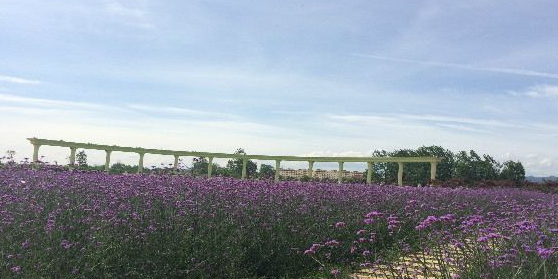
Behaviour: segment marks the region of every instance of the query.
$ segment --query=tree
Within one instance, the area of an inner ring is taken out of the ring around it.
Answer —
[[[259,169],[258,176],[261,179],[270,179],[274,177],[275,175],[275,169],[273,166],[265,164],[262,164]]]
[[[500,172],[501,168],[501,164],[490,156],[485,154],[483,157],[484,159],[480,165],[480,178],[486,180],[493,180],[498,179]]]
[[[503,163],[503,167],[502,170],[500,174],[500,178],[503,179],[511,180],[515,182],[517,186],[521,185],[521,182],[525,180],[525,170],[521,162],[507,161]]]
[[[236,178],[240,178],[242,173],[243,165],[243,160],[242,158],[238,158],[236,159],[232,159],[228,161],[226,168],[231,172],[232,176]],[[247,160],[246,169],[246,176],[247,178],[251,177],[255,177],[257,172],[257,164],[250,160]],[[246,154],[243,148],[240,148],[236,150],[234,154],[241,155],[246,155]]]
[[[109,173],[114,174],[133,173],[137,173],[138,169],[138,166],[134,165],[134,166],[129,165],[118,162],[110,166]]]
[[[440,146],[423,146],[418,148],[416,152],[417,156],[433,156],[441,159],[441,162],[437,164],[436,178],[437,180],[444,181],[451,179],[453,175],[455,167],[455,154],[451,151]],[[425,164],[426,168],[426,172],[421,172],[427,175],[425,179],[430,180],[430,163]]]
[[[79,167],[87,167],[87,155],[84,150],[80,150],[76,155],[76,160],[77,162]]]
[[[397,163],[377,162],[373,166],[373,181],[377,183],[384,183],[391,184],[397,182]],[[391,155],[387,151],[383,150],[376,150],[372,153],[372,157],[386,157]]]
[[[191,170],[193,176],[202,176],[207,175],[209,163],[206,157],[198,157],[197,158],[193,158],[192,162],[193,162]],[[218,166],[214,163],[213,164],[213,168],[214,172],[216,170]]]

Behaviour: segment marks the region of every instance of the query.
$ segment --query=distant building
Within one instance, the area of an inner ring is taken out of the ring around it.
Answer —
[[[296,169],[298,170],[290,169],[280,169],[279,172],[280,176],[300,179],[304,176],[309,176],[308,169]],[[324,170],[318,169],[313,171],[313,178],[334,180],[338,179],[338,170]],[[364,172],[352,171],[343,171],[343,178],[364,178]]]

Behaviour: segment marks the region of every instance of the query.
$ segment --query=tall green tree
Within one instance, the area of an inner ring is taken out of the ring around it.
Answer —
[[[192,161],[192,166],[190,170],[193,176],[206,176],[208,172],[208,169],[209,163],[206,157],[194,157]],[[219,168],[219,165],[215,164],[217,163],[212,163],[213,166],[211,171],[218,175]]]
[[[441,162],[437,164],[436,179],[438,180],[445,181],[451,179],[453,175],[455,167],[455,154],[451,151],[440,146],[423,146],[418,148],[416,152],[417,156],[433,156],[441,159]],[[424,179],[429,180],[430,178],[430,164],[426,163],[424,166],[426,170],[423,174],[426,175]]]
[[[274,177],[275,175],[275,169],[273,166],[265,164],[261,164],[258,173],[258,177],[261,179],[270,179]]]
[[[242,173],[243,164],[243,160],[242,158],[238,158],[236,159],[232,159],[227,162],[226,168],[230,171],[231,175],[232,176],[236,178],[240,178]],[[246,174],[247,178],[254,177],[256,177],[257,171],[257,164],[251,160],[247,160],[246,170]],[[235,154],[242,155],[246,155],[246,153],[243,148],[239,148],[233,153]]]
[[[521,184],[525,179],[525,170],[521,162],[507,161],[503,163],[503,167],[499,177],[502,179],[511,180],[515,182],[517,186],[521,185]]]
[[[88,166],[87,161],[87,155],[85,152],[85,150],[80,150],[76,155],[76,160],[79,167],[86,167]]]

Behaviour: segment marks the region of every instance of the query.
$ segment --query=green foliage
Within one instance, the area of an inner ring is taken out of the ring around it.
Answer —
[[[375,157],[421,157],[434,156],[440,158],[441,162],[437,166],[437,181],[461,180],[468,184],[486,180],[506,179],[515,181],[519,185],[525,178],[524,169],[522,163],[509,161],[503,164],[503,165],[489,155],[483,155],[481,156],[472,150],[468,152],[462,151],[455,153],[449,150],[439,146],[423,146],[415,150],[411,149],[402,149],[389,152],[382,150],[375,150],[372,155]],[[403,179],[406,184],[415,185],[419,184],[424,185],[431,183],[430,178],[430,172],[431,168],[430,163],[408,163],[404,165]],[[373,164],[373,182],[391,184],[397,183],[398,163],[389,163],[382,162]]]
[[[274,178],[275,174],[275,169],[273,166],[265,164],[261,164],[258,173],[258,177],[261,179],[269,179]]]
[[[241,177],[243,166],[243,161],[242,157],[237,159],[233,159],[229,160],[226,166],[227,169],[230,170],[230,173],[232,177],[239,178]],[[247,160],[246,167],[246,174],[247,178],[251,178],[256,177],[257,171],[257,164],[251,160]],[[243,148],[238,148],[234,153],[234,154],[238,154],[245,155],[246,154]]]
[[[300,177],[299,181],[304,182],[308,182],[312,180],[312,178],[311,177],[307,175],[302,175],[304,176]]]
[[[198,157],[193,159],[193,162],[191,170],[192,175],[197,176],[206,176],[208,172],[208,169],[209,163],[206,157]],[[219,172],[219,167],[216,163],[212,163],[213,167],[212,168],[212,172],[216,174],[220,173]]]
[[[477,181],[486,180],[491,180],[498,179],[499,173],[500,173],[501,165],[489,155],[483,155],[482,159],[475,151],[471,150],[468,155],[466,151],[460,151],[456,156],[456,166],[454,178],[460,178],[464,179],[468,183]]]
[[[87,165],[87,155],[84,150],[80,150],[76,155],[76,160],[79,167],[86,167]]]
[[[507,161],[503,163],[503,167],[499,177],[502,179],[511,180],[515,182],[518,187],[521,183],[521,182],[525,180],[525,170],[523,166],[520,162],[508,161]]]
[[[138,166],[135,166],[127,165],[119,162],[112,165],[109,170],[109,173],[114,174],[134,173],[137,173],[138,169]]]

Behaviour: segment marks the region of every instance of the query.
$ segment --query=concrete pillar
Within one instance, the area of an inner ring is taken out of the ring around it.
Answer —
[[[437,166],[438,163],[436,162],[431,162],[431,181],[432,181],[436,180]]]
[[[138,169],[138,173],[142,173],[144,169],[143,162],[144,164],[144,153],[138,153],[140,157],[139,158]]]
[[[367,178],[367,184],[371,184],[372,182],[373,165],[373,162],[368,162],[367,165],[368,165]]]
[[[178,171],[179,155],[174,155],[174,170],[177,171]]]
[[[313,176],[313,166],[314,162],[313,161],[309,161],[308,175],[311,179]]]
[[[75,164],[76,154],[76,148],[74,147],[70,147],[70,158],[69,156],[70,165],[74,165]]]
[[[398,162],[398,185],[402,186],[403,184],[403,164],[402,162]]]
[[[214,157],[208,157],[208,164],[207,177],[210,178],[212,174],[213,162],[212,164],[213,158]],[[244,169],[243,172],[245,172]]]
[[[33,144],[34,148],[33,157],[33,162],[38,162],[39,160],[39,154],[38,154],[40,146],[39,144]]]
[[[280,162],[281,162],[280,160],[276,160],[275,175],[275,182],[279,182],[280,178]]]
[[[245,158],[243,159],[242,174],[241,179],[246,179],[246,173],[247,163],[247,159]]]
[[[110,166],[110,162],[111,150],[105,150],[106,152],[105,170],[107,172],[109,172]]]
[[[343,166],[344,162],[339,162],[338,178],[338,182],[340,185],[343,181]]]

